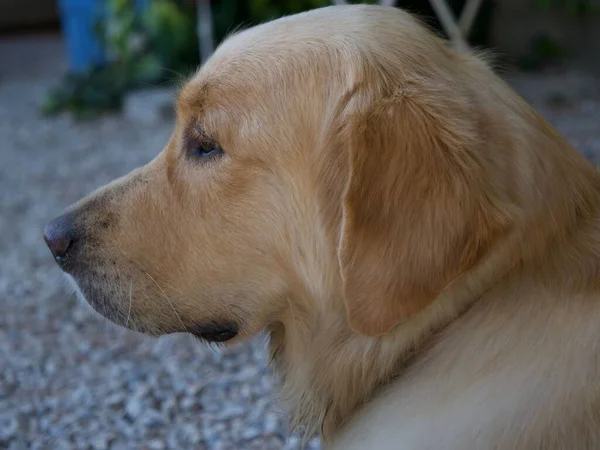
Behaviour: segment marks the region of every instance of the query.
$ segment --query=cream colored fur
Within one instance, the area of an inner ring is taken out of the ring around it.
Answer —
[[[235,323],[238,333],[231,343],[265,329],[270,333],[273,361],[281,380],[281,394],[294,422],[309,434],[322,432],[327,449],[600,449],[600,296],[600,177],[587,161],[490,69],[478,55],[455,53],[405,11],[372,6],[329,7],[263,24],[229,37],[183,89],[178,102],[178,121],[171,140],[156,160],[88,197],[72,208],[86,239],[80,239],[80,256],[93,260],[71,273],[86,298],[113,320],[152,334],[187,331],[203,336],[208,324]],[[206,162],[193,156],[195,147],[207,142],[223,147],[224,156]]]

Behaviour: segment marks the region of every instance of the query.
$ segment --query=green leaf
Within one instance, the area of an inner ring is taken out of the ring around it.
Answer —
[[[163,65],[158,57],[150,54],[143,57],[134,65],[134,78],[136,83],[156,83],[160,81],[163,73]]]

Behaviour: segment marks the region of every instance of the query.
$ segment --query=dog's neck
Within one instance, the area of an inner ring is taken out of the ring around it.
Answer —
[[[513,233],[497,246],[480,265],[454,282],[427,308],[387,335],[375,338],[361,336],[349,328],[346,318],[341,297],[316,302],[290,301],[290,305],[294,305],[286,320],[270,329],[270,349],[276,372],[280,378],[283,399],[291,414],[291,426],[303,428],[307,436],[320,433],[326,440],[378,389],[400,375],[412,356],[424,347],[432,336],[458,317],[489,288],[506,274],[519,260],[519,250],[523,236]]]
[[[491,288],[516,268],[525,265],[535,270],[537,261],[521,251],[536,237],[532,234],[515,231],[501,241],[480,265],[454,282],[428,307],[405,323],[399,325],[389,334],[375,338],[361,336],[350,329],[345,318],[342,300],[319,303],[322,308],[302,308],[302,302],[292,302],[297,306],[286,321],[270,328],[270,350],[276,373],[280,377],[282,398],[290,413],[292,427],[300,427],[308,437],[319,433],[326,441],[367,401],[380,389],[401,375],[412,357],[426,349],[432,337],[456,320]],[[546,254],[553,259],[573,259],[573,273],[592,275],[590,267],[598,267],[595,262],[569,252],[568,247],[563,253],[554,246]],[[600,243],[600,218],[590,223],[582,224],[578,232],[567,239],[571,242],[588,241],[591,232]],[[556,246],[556,240],[551,240],[539,245]],[[594,280],[575,277],[588,284]],[[572,283],[572,279],[565,279],[565,283]],[[542,274],[546,279],[552,274]]]
[[[541,258],[572,261],[572,273],[583,274],[577,279],[582,283],[596,282],[591,267],[597,267],[597,263],[586,256],[585,251],[574,254],[572,249],[576,246],[585,250],[584,242],[595,239],[600,243],[600,183],[597,175],[588,173],[589,183],[583,182],[587,190],[581,190],[579,200],[568,205],[569,212],[557,212],[549,208],[532,222],[515,226],[503,237],[477,266],[457,279],[446,288],[433,303],[385,336],[373,338],[362,336],[351,330],[346,319],[343,301],[338,291],[324,292],[323,298],[315,298],[314,293],[304,293],[304,298],[291,298],[284,318],[270,329],[272,359],[282,384],[282,396],[291,414],[291,425],[303,428],[307,436],[320,433],[327,441],[377,390],[400,376],[412,357],[424,350],[432,337],[452,322],[460,319],[461,315],[490,289],[515,269],[523,271],[525,266],[554,283],[573,283],[572,278],[561,280],[551,273],[541,274],[539,266],[552,267],[552,263],[539,264]],[[562,227],[557,227],[554,217],[568,217]],[[566,204],[556,203],[560,209]]]
[[[322,276],[320,268],[336,266],[334,261],[321,265],[323,254],[312,255],[303,268],[299,283],[290,290],[289,306],[281,320],[271,327],[271,351],[276,370],[282,381],[282,393],[292,417],[292,425],[304,427],[307,435],[321,432],[326,440],[363,404],[374,395],[377,389],[400,376],[412,356],[422,351],[433,336],[453,321],[459,320],[462,314],[491,288],[514,270],[542,278],[550,285],[579,283],[572,288],[584,288],[591,283],[597,283],[597,262],[586,244],[600,241],[600,178],[595,170],[539,116],[509,90],[502,88],[497,97],[511,100],[503,106],[511,114],[517,111],[527,118],[507,124],[513,131],[496,140],[504,145],[496,150],[509,154],[512,147],[518,157],[507,158],[505,164],[489,168],[504,199],[511,208],[512,220],[502,236],[475,267],[455,280],[426,308],[384,336],[373,338],[362,336],[350,329],[345,313],[343,298],[332,274]],[[560,272],[551,261],[570,261],[570,273]],[[324,248],[327,238],[321,242],[296,246],[300,248]],[[313,223],[320,223],[317,211]],[[305,288],[312,283],[319,288]]]

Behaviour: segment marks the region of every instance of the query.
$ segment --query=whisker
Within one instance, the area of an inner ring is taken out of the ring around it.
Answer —
[[[295,319],[294,309],[290,298],[288,297],[290,296],[286,296],[286,300],[287,300],[289,306],[292,319],[292,323],[296,323],[296,317]]]
[[[185,294],[180,290],[176,288],[176,287],[165,282],[163,282],[163,285],[173,291],[177,294],[181,296],[185,299],[190,301],[193,300],[193,299]]]
[[[119,327],[122,328],[122,332],[119,338],[113,347],[113,350],[120,346],[124,341],[126,336],[129,331],[127,327],[130,319],[131,310],[132,302],[132,293],[133,283],[131,280],[130,284],[129,293],[129,302],[128,309],[126,317],[126,320],[123,327]]]
[[[161,69],[165,72],[173,74],[171,75],[176,75],[176,79],[181,80],[183,80],[189,76],[189,74],[187,75],[166,67],[164,67]]]
[[[160,291],[163,296],[170,306],[183,328],[186,332],[190,332],[189,331],[183,322],[181,318],[174,307],[173,303],[171,301],[166,294],[162,288],[158,283],[149,273],[145,272],[144,272],[154,283]]]
[[[132,291],[133,283],[131,280],[130,284],[129,295],[129,303],[128,310],[125,323],[126,330],[131,316],[132,298]]]

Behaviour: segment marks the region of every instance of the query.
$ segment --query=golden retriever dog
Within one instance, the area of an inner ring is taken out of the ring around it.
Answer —
[[[233,343],[266,329],[270,336],[270,349],[293,424],[322,435],[328,449],[600,449],[600,177],[594,168],[475,54],[453,50],[405,11],[365,5],[329,7],[277,20],[231,35],[182,89],[177,102],[177,122],[170,141],[156,159],[86,197],[45,228],[44,237],[61,268],[74,280],[85,299],[112,321],[152,335],[189,332],[208,342]]]

